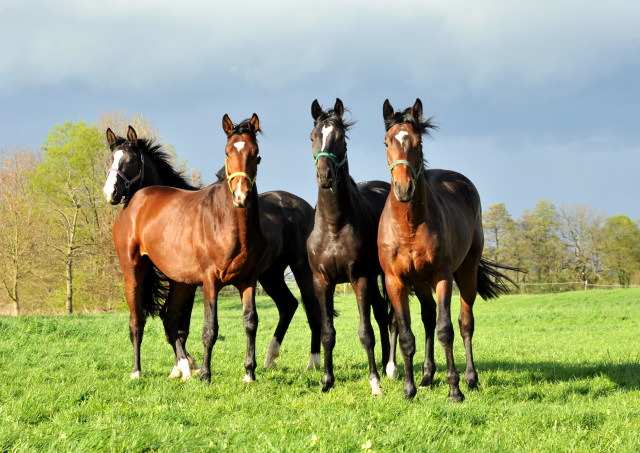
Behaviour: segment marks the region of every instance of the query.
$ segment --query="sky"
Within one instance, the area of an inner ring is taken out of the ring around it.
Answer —
[[[225,112],[237,123],[257,112],[264,135],[259,138],[261,161],[257,184],[260,191],[287,190],[316,205],[317,189],[309,135],[312,129],[311,104],[315,98],[328,109],[338,96],[349,111],[345,116],[357,122],[348,136],[349,169],[354,180],[391,180],[386,165],[382,104],[388,98],[396,111],[410,106],[420,97],[426,116],[433,116],[440,129],[422,146],[431,167],[455,170],[469,177],[478,188],[484,208],[502,201],[515,218],[544,198],[556,204],[583,204],[606,215],[624,214],[640,220],[640,3],[636,0],[529,0],[447,1],[443,0],[345,1],[302,2],[298,1],[122,0],[97,1],[43,0],[0,0],[0,148],[25,145],[39,150],[51,129],[65,120],[95,122],[106,112],[142,113],[192,169],[198,169],[207,183],[223,164],[225,137],[220,123]]]

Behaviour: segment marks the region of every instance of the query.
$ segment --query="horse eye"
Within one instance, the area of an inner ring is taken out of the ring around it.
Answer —
[[[257,158],[257,164],[260,164],[261,160],[261,158],[259,155]]]
[[[226,157],[229,157],[229,154],[226,150],[225,153]]]
[[[384,142],[385,147],[388,148],[388,143],[386,142]]]

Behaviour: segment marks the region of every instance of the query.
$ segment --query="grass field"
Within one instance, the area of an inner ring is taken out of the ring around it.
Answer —
[[[448,402],[442,347],[436,346],[437,373],[433,389],[420,389],[414,401],[404,400],[402,380],[382,380],[383,397],[371,397],[365,356],[357,335],[357,312],[351,295],[337,298],[340,317],[336,319],[335,386],[327,395],[320,392],[321,371],[302,372],[308,360],[309,332],[301,307],[296,315],[281,350],[277,369],[263,370],[261,364],[277,319],[277,310],[269,298],[259,298],[258,363],[257,382],[242,383],[245,343],[239,299],[222,299],[220,306],[220,337],[214,349],[211,384],[166,380],[173,365],[173,351],[165,341],[160,319],[148,321],[142,349],[143,379],[130,381],[133,358],[128,332],[128,313],[97,314],[50,317],[0,317],[0,451],[219,451],[414,451],[637,451],[640,440],[640,289],[630,289],[531,296],[511,296],[476,304],[475,354],[481,389],[473,393],[460,383],[467,398],[461,405]],[[201,362],[203,305],[196,303],[188,349]],[[416,378],[419,383],[424,349],[424,335],[417,301],[412,304],[414,332],[417,338]],[[456,323],[455,353],[458,369],[464,373],[464,354]]]

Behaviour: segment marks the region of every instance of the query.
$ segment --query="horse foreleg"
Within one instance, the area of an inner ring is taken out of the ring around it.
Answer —
[[[254,275],[251,279],[243,285],[237,286],[241,293],[243,310],[243,322],[247,340],[246,357],[244,365],[246,372],[244,379],[245,382],[251,382],[255,381],[255,371],[257,364],[255,354],[255,344],[258,322],[258,317],[255,304],[255,290],[258,276]]]
[[[431,288],[427,285],[415,286],[415,291],[421,305],[421,316],[425,331],[425,358],[423,368],[423,376],[420,387],[431,387],[436,369],[434,357],[434,336],[436,324],[436,305],[432,295]]]
[[[366,353],[369,365],[369,382],[371,386],[373,395],[381,395],[380,378],[377,370],[375,358],[375,338],[371,322],[370,291],[368,279],[364,276],[352,283],[352,285],[357,299],[360,321],[358,333],[362,345]]]
[[[336,333],[333,322],[334,312],[334,302],[333,297],[335,288],[335,284],[331,284],[322,277],[318,277],[314,275],[314,287],[320,308],[321,318],[321,339],[324,352],[324,374],[322,380],[322,391],[327,392],[333,385],[335,381],[333,370],[333,350],[335,346],[335,339]]]
[[[202,339],[204,348],[203,361],[200,373],[200,379],[205,382],[209,382],[211,377],[211,357],[212,349],[218,337],[218,324],[217,301],[219,288],[215,284],[213,279],[209,279],[203,286],[204,307],[205,312]]]
[[[129,324],[130,338],[133,347],[134,355],[134,367],[131,375],[131,379],[137,379],[141,377],[141,362],[140,358],[141,352],[141,346],[146,319],[143,312],[142,303],[143,282],[145,274],[150,267],[145,263],[141,263],[138,267],[127,269],[127,272],[122,271],[125,275],[125,293],[128,306],[130,310],[130,320]]]
[[[413,363],[413,357],[415,353],[415,338],[411,330],[411,322],[408,297],[409,293],[409,288],[402,281],[391,275],[385,275],[386,288],[396,317],[398,334],[401,352],[403,356],[405,377],[404,392],[406,398],[410,399],[414,397],[417,391],[414,380]]]
[[[459,375],[454,362],[453,350],[454,332],[452,323],[450,310],[452,287],[452,275],[449,273],[442,275],[436,285],[436,295],[438,308],[436,328],[438,339],[444,349],[447,367],[447,380],[450,386],[449,399],[456,402],[460,402],[464,400],[464,396],[459,388]]]
[[[320,309],[313,285],[313,275],[309,267],[309,264],[305,253],[305,262],[301,265],[292,265],[291,268],[297,283],[305,310],[305,312],[311,333],[311,340],[309,361],[306,369],[311,370],[321,368],[321,314]]]
[[[396,348],[398,337],[398,325],[397,316],[395,311],[392,306],[389,309],[388,320],[389,318],[389,332],[390,336],[389,357],[385,370],[387,376],[391,379],[395,379],[397,373],[396,358]]]
[[[389,361],[390,353],[389,324],[389,317],[386,300],[380,295],[380,293],[378,289],[377,278],[368,278],[368,298],[370,299],[373,313],[379,328],[382,353],[382,366],[386,367]]]
[[[460,312],[458,320],[459,324],[460,332],[465,347],[466,361],[465,380],[470,390],[477,389],[478,379],[478,375],[475,366],[472,347],[472,340],[474,332],[474,322],[473,307],[477,293],[477,263],[469,264],[465,261],[461,267],[456,273],[458,284],[460,290],[461,304]]]
[[[191,378],[191,365],[189,361],[189,356],[185,349],[185,345],[188,334],[191,311],[193,306],[193,300],[195,293],[195,287],[181,283],[171,281],[169,293],[165,305],[165,313],[163,319],[167,341],[173,347],[175,355],[175,362],[174,367],[169,377],[170,379],[180,377],[184,380]]]

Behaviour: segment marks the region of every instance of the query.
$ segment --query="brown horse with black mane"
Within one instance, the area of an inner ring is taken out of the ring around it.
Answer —
[[[380,263],[385,273],[387,291],[396,317],[401,351],[404,359],[405,380],[404,391],[406,398],[413,398],[416,393],[413,371],[413,358],[415,351],[415,338],[411,330],[409,307],[409,294],[412,287],[420,302],[426,335],[426,349],[421,386],[431,386],[436,367],[434,360],[434,330],[444,349],[447,366],[447,378],[450,388],[449,398],[454,401],[464,401],[464,396],[459,388],[459,375],[454,363],[453,350],[454,334],[450,310],[453,280],[457,282],[461,298],[459,324],[466,351],[466,366],[465,379],[470,390],[477,388],[478,377],[473,360],[472,339],[474,328],[473,305],[477,294],[486,299],[508,291],[504,279],[510,280],[495,269],[504,267],[492,264],[481,258],[484,242],[480,196],[471,181],[461,174],[452,171],[425,169],[421,138],[435,127],[430,119],[422,120],[422,103],[418,98],[413,106],[401,112],[395,112],[387,99],[384,103],[383,110],[386,132],[387,161],[392,179],[392,191],[387,200],[381,216],[378,234],[378,247]],[[437,320],[435,302],[432,293],[433,288],[437,302]]]
[[[257,188],[255,182],[259,160],[256,134],[260,131],[258,117],[254,114],[251,119],[234,126],[228,115],[224,115],[222,125],[227,136],[225,166],[226,181],[216,183],[197,191],[158,186],[147,187],[136,192],[126,207],[116,217],[113,229],[114,242],[124,276],[126,297],[131,312],[130,331],[135,357],[133,377],[140,374],[140,346],[144,324],[143,298],[149,299],[153,281],[157,279],[156,268],[172,282],[164,316],[167,339],[175,349],[177,361],[183,376],[191,374],[184,345],[179,332],[184,303],[190,297],[180,297],[181,293],[191,293],[196,285],[203,284],[205,315],[203,331],[204,356],[200,379],[210,381],[211,352],[218,335],[217,299],[220,289],[227,285],[234,285],[241,292],[244,325],[247,341],[245,366],[247,382],[255,380],[255,341],[258,319],[255,306],[255,291],[259,262],[266,249],[265,238],[260,226]]]
[[[275,361],[288,328],[298,306],[298,301],[287,286],[284,276],[285,269],[289,267],[296,280],[311,332],[311,349],[307,370],[320,366],[320,314],[313,286],[313,278],[307,256],[306,241],[313,224],[314,210],[304,199],[284,191],[270,191],[259,195],[261,227],[267,242],[267,250],[259,264],[258,279],[264,290],[274,301],[278,309],[279,319],[265,357],[265,367],[276,366]],[[107,201],[114,205],[124,202],[124,210],[134,194],[144,187],[160,185],[189,190],[201,189],[188,183],[182,173],[173,168],[170,156],[152,140],[138,137],[134,129],[129,125],[126,137],[117,137],[110,128],[105,133],[112,152],[104,193]],[[138,325],[143,325],[147,315],[159,314],[164,321],[164,314],[170,304],[178,304],[183,307],[179,328],[179,335],[185,348],[188,335],[193,302],[197,285],[192,285],[190,292],[181,284],[168,280],[162,275],[159,279],[149,271],[147,281],[155,286],[157,291],[143,289],[143,319],[138,319]],[[176,359],[170,378],[182,377],[188,379],[190,374],[183,375]],[[226,181],[224,166],[216,175],[219,181]],[[197,369],[196,361],[186,352],[192,369]],[[165,288],[164,280],[168,282],[168,295]],[[133,377],[138,377],[138,368]]]

